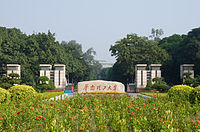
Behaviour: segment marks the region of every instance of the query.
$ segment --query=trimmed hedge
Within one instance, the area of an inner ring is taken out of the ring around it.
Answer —
[[[189,101],[190,95],[194,88],[191,87],[186,85],[176,85],[172,87],[171,87],[168,92],[169,97],[173,99],[180,99],[180,97],[182,101],[186,101],[185,100]]]
[[[0,104],[5,102],[9,102],[7,101],[10,100],[11,95],[10,95],[9,91],[5,90],[7,89],[0,88]]]
[[[159,83],[156,83],[151,86],[153,90],[154,89],[155,89],[160,92],[167,92],[169,89],[171,87],[164,83],[157,84]]]
[[[195,87],[191,93],[190,96],[190,102],[193,103],[200,103],[200,85],[196,87]]]
[[[9,89],[10,95],[11,93],[11,98],[16,100],[21,99],[25,99],[27,97],[31,96],[35,96],[37,93],[34,89],[33,87],[26,85],[17,85],[15,86],[14,86],[10,88]]]

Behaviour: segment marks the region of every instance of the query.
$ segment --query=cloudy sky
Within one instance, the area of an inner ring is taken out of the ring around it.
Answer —
[[[14,27],[18,28],[23,32],[27,34],[42,32],[47,33],[48,30],[56,34],[56,39],[59,41],[66,41],[75,40],[82,45],[84,51],[92,46],[97,53],[96,59],[101,60],[105,60],[110,62],[114,62],[116,58],[112,57],[109,51],[110,46],[115,44],[116,41],[124,37],[129,33],[135,33],[141,36],[149,36],[152,28],[161,28],[165,31],[163,37],[169,36],[173,34],[185,34],[189,31],[194,28],[200,27],[200,0],[0,0],[0,26],[11,28]]]

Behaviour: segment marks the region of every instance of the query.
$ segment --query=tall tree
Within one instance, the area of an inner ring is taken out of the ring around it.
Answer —
[[[112,56],[115,56],[117,61],[113,67],[113,74],[115,74],[115,76],[114,80],[122,81],[123,83],[127,83],[131,81],[134,74],[135,69],[134,69],[136,64],[141,63],[150,64],[154,64],[161,63],[161,64],[165,62],[169,59],[169,56],[165,50],[159,47],[156,41],[150,40],[149,41],[147,37],[140,37],[135,34],[128,34],[127,36],[119,41],[117,41],[115,45],[111,46],[110,50]]]
[[[200,73],[200,28],[194,28],[196,29],[192,29],[184,39],[180,46],[178,51],[179,55],[178,57],[179,63],[187,63],[185,64],[190,63],[195,64],[195,69],[196,75],[199,75]]]
[[[82,80],[89,80],[90,76],[91,68],[88,63],[83,56],[81,44],[76,43],[76,41],[63,42],[60,44],[55,38],[55,34],[51,33],[49,30],[47,34],[46,33],[42,33],[27,35],[23,33],[18,29],[14,28],[8,29],[10,28],[0,27],[0,67],[2,67],[2,64],[16,63],[21,65],[22,79],[23,83],[31,85],[35,85],[35,80],[39,75],[39,64],[66,64],[66,74],[71,74],[75,82]]]
[[[167,37],[163,38],[160,42],[159,40],[159,46],[167,51],[170,57],[170,58],[167,62],[163,64],[162,69],[162,74],[164,77],[166,82],[167,82],[172,85],[175,84],[180,84],[181,80],[180,79],[180,65],[181,63],[179,59],[180,59],[179,55],[180,53],[178,52],[180,48],[180,46],[183,41],[186,37],[186,35],[180,35],[174,34],[174,35]],[[181,50],[180,52],[182,52]]]
[[[159,42],[161,39],[160,37],[164,34],[164,31],[161,29],[156,29],[152,28],[151,35],[148,37],[155,41]]]
[[[100,75],[101,67],[102,67],[100,63],[94,59],[94,55],[96,55],[96,53],[93,48],[89,48],[83,55],[83,57],[86,61],[88,64],[90,68],[90,80],[94,80],[99,79],[99,73]]]

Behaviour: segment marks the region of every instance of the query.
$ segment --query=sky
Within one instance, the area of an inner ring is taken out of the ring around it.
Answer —
[[[115,57],[112,57],[109,50],[110,46],[115,44],[115,42],[123,38],[128,34],[135,33],[141,36],[149,36],[152,28],[164,30],[164,35],[161,37],[166,37],[175,34],[187,34],[191,29],[200,27],[200,0],[0,0],[0,26],[10,28],[17,28],[28,35],[34,33],[44,32],[47,33],[49,29],[51,32],[56,34],[55,36],[57,41],[66,41],[75,40],[82,45],[83,52],[92,47],[97,53],[94,59],[101,60],[105,60],[109,62],[115,62]]]

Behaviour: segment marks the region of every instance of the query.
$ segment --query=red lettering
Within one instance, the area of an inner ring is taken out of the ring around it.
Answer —
[[[91,91],[95,90],[95,86],[93,84],[90,88]]]
[[[117,85],[114,85],[113,90],[116,91],[117,89]]]
[[[110,85],[109,84],[108,90],[112,90]]]
[[[101,90],[101,86],[99,86],[101,85],[97,86],[97,90]]]
[[[89,84],[85,84],[84,90],[87,91],[88,85]]]
[[[107,89],[106,88],[106,86],[104,86],[103,90]]]

